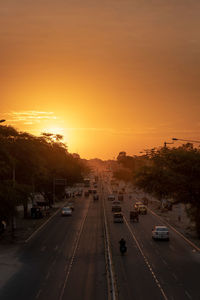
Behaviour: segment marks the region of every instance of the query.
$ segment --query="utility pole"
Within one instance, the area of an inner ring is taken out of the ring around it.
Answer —
[[[180,141],[189,142],[196,143],[200,143],[200,141],[194,140],[181,139],[177,138],[172,138],[173,141]]]
[[[174,142],[164,142],[164,148],[167,148],[167,144],[174,144]]]

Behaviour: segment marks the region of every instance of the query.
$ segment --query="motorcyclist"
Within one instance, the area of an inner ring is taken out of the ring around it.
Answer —
[[[120,241],[119,240],[120,248],[121,255],[124,255],[126,252],[127,251],[126,242],[122,237]]]
[[[126,246],[126,242],[122,237],[120,241],[119,240],[120,247],[122,247]]]

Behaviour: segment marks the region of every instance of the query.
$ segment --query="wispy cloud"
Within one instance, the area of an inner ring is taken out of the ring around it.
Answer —
[[[3,114],[7,117],[8,117],[7,120],[11,124],[23,123],[23,124],[27,125],[31,125],[35,123],[39,123],[43,120],[54,120],[58,119],[54,114],[54,112],[50,112],[38,111],[31,110],[27,111],[21,111],[17,112],[15,111],[8,113]]]

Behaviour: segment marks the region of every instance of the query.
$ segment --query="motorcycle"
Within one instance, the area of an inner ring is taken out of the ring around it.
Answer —
[[[127,249],[126,245],[120,245],[120,249],[121,255],[124,255],[126,253]]]

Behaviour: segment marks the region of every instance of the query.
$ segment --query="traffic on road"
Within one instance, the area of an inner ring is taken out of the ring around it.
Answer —
[[[78,299],[89,300],[108,299],[125,300],[140,299],[165,300],[169,299],[186,300],[190,299],[199,300],[200,296],[199,280],[200,272],[200,254],[179,235],[165,224],[156,214],[152,214],[148,206],[147,199],[143,201],[139,194],[134,192],[134,188],[127,187],[118,181],[113,190],[112,176],[102,173],[98,174],[98,184],[94,179],[87,181],[82,191],[73,196],[68,198],[66,203],[54,217],[35,236],[22,246],[18,254],[21,262],[21,268],[5,283],[0,292],[0,299],[9,300],[16,299],[25,300],[29,299],[50,300]]]

